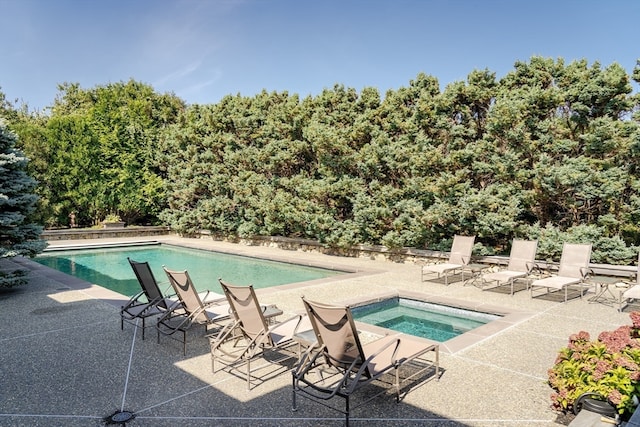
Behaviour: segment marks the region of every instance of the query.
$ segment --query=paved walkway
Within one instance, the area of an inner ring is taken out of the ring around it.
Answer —
[[[291,379],[286,367],[265,364],[258,374],[268,379],[247,392],[244,380],[224,371],[212,374],[207,339],[192,339],[184,357],[179,343],[165,339],[157,345],[154,332],[144,341],[131,325],[120,331],[118,308],[125,297],[26,260],[14,260],[32,270],[29,285],[0,294],[0,425],[23,426],[103,426],[104,418],[124,409],[136,414],[129,426],[209,426],[213,425],[304,426],[343,426],[342,416],[303,399],[297,412],[291,412]],[[553,365],[558,349],[566,345],[568,336],[581,330],[596,334],[629,323],[628,314],[618,313],[613,307],[589,303],[587,297],[564,303],[530,298],[525,290],[512,295],[478,289],[459,282],[447,286],[433,282],[420,282],[420,266],[371,259],[345,258],[310,253],[203,240],[164,237],[156,240],[241,254],[341,268],[359,272],[347,276],[316,281],[305,287],[293,286],[257,291],[262,304],[276,303],[286,314],[302,311],[301,294],[314,301],[339,302],[390,292],[420,292],[435,298],[455,298],[468,304],[499,307],[513,314],[510,323],[489,327],[469,340],[442,346],[441,365],[445,372],[439,382],[430,381],[408,394],[399,405],[389,396],[378,397],[370,407],[353,411],[353,426],[403,425],[410,426],[500,426],[535,427],[563,425],[550,406],[547,370]],[[93,241],[51,242],[56,245],[93,243]]]

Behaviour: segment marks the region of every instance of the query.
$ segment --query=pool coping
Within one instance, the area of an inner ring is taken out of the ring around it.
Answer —
[[[416,300],[497,315],[502,316],[472,330],[444,342],[439,342],[420,337],[414,337],[430,343],[439,343],[440,351],[449,354],[454,354],[474,346],[535,316],[535,312],[520,310],[489,304],[458,299],[445,296],[404,290],[379,293],[374,295],[346,300],[340,303],[346,306],[355,307],[379,302],[393,298],[404,298]],[[378,335],[386,335],[399,334],[396,331],[356,320],[356,325],[359,330]]]
[[[161,245],[193,249],[254,259],[271,261],[336,271],[344,273],[324,278],[254,289],[257,295],[279,292],[283,290],[302,289],[311,286],[341,281],[383,273],[386,270],[369,268],[354,268],[345,264],[333,263],[329,264],[318,262],[296,260],[295,257],[285,256],[259,256],[242,251],[242,247],[221,250],[211,249],[206,243],[195,241],[166,242],[156,238],[120,241],[109,241],[93,243],[70,243],[52,244],[46,248],[44,252],[55,252],[69,250],[93,249],[151,245]],[[128,302],[130,297],[104,287],[67,274],[36,262],[42,269],[49,269],[47,276],[61,278],[68,277],[63,281],[70,289],[82,291],[93,297],[103,300],[119,308]]]

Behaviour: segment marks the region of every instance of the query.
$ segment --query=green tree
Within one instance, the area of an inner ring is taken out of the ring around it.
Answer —
[[[27,159],[16,147],[17,136],[9,131],[2,119],[0,119],[0,258],[19,256],[34,256],[45,248],[46,242],[40,239],[42,227],[30,221],[30,216],[35,209],[37,197],[33,192],[36,183],[25,171]],[[0,287],[8,287],[25,283],[23,271],[18,270],[0,272]]]
[[[30,115],[14,126],[22,136],[21,143],[24,151],[33,161],[32,171],[39,182],[38,193],[43,198],[40,207],[41,217],[50,226],[67,225],[70,212],[75,212],[79,225],[94,225],[110,213],[117,214],[129,224],[157,222],[159,213],[166,205],[164,185],[165,167],[161,162],[159,148],[166,128],[177,119],[178,113],[184,109],[184,102],[170,94],[156,94],[150,86],[132,81],[115,83],[84,90],[77,84],[66,83],[59,86],[60,92],[54,103],[49,117]]]

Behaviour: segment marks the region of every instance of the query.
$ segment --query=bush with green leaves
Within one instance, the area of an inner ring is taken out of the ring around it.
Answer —
[[[588,243],[592,244],[591,262],[616,265],[628,265],[636,262],[638,255],[638,247],[634,245],[628,245],[617,235],[609,236],[603,227],[592,224],[582,224],[563,230],[550,224],[542,227],[538,224],[521,227],[519,231],[526,238],[538,240],[537,259],[544,260],[550,260],[558,262],[562,253],[563,243]]]
[[[454,234],[477,235],[475,254],[508,253],[512,238],[538,238],[541,259],[559,259],[563,241],[593,243],[593,263],[635,264],[640,236],[640,209],[640,149],[640,121],[632,117],[638,106],[628,74],[618,63],[607,66],[534,57],[528,62],[516,62],[514,70],[499,80],[488,70],[473,70],[465,80],[452,83],[441,90],[436,78],[421,73],[405,87],[387,91],[383,99],[375,88],[365,88],[361,92],[339,85],[303,99],[285,92],[263,92],[252,97],[228,96],[214,106],[189,106],[179,120],[165,131],[168,207],[161,216],[177,232],[191,233],[201,229],[224,235],[276,235],[314,239],[329,246],[345,248],[360,244],[437,249],[449,246]]]
[[[106,215],[103,221],[103,222],[108,223],[113,223],[122,222],[121,216],[115,213],[110,213]]]
[[[549,370],[549,385],[555,390],[551,397],[554,409],[565,412],[573,409],[577,399],[584,393],[592,393],[602,396],[615,406],[619,414],[627,415],[635,411],[637,404],[637,396],[640,396],[640,312],[630,312],[632,324],[621,326],[617,330],[601,332],[596,340],[591,340],[589,333],[582,331],[571,336],[567,347],[560,350],[553,368]]]

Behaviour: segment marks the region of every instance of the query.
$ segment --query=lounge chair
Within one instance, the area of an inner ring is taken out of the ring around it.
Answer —
[[[294,334],[301,328],[311,329],[311,326],[302,320],[307,316],[297,315],[282,322],[269,324],[268,318],[283,313],[274,306],[261,306],[257,299],[253,286],[236,286],[219,280],[234,317],[234,321],[229,323],[215,336],[210,337],[210,342],[212,361],[212,371],[216,373],[216,361],[225,366],[234,369],[243,364],[246,365],[246,373],[247,389],[251,388],[252,378],[251,361],[260,356],[267,350],[281,350],[285,357],[274,361],[279,362],[298,355],[297,344],[293,339]]]
[[[161,291],[159,282],[156,280],[148,262],[143,262],[135,261],[127,257],[129,263],[141,288],[141,292],[132,297],[126,305],[121,308],[121,330],[124,322],[133,323],[137,323],[135,319],[141,319],[143,323],[143,340],[144,338],[144,328],[149,327],[145,323],[146,319],[166,312],[169,307],[178,300],[177,296],[168,282],[163,282],[169,285],[167,290]],[[198,293],[198,296],[205,305],[224,300],[224,296],[220,294],[208,290]]]
[[[551,290],[560,291],[564,290],[564,302],[568,301],[568,289],[572,286],[580,286],[580,297],[581,299],[588,286],[583,285],[590,271],[589,267],[592,244],[578,244],[564,243],[557,275],[534,280],[530,285],[530,294],[533,299],[535,290],[541,288],[546,290],[545,294],[549,293]]]
[[[120,315],[121,317],[121,329],[124,329],[124,322],[130,323],[138,327],[141,320],[142,337],[144,341],[145,335],[145,329],[156,324],[148,325],[146,319],[154,319],[167,312],[169,304],[163,295],[148,263],[146,262],[138,262],[127,258],[141,287],[141,291],[130,299],[126,305],[121,307]]]
[[[160,335],[164,335],[179,340],[183,343],[183,351],[186,356],[187,332],[193,327],[199,325],[205,325],[205,332],[209,331],[209,326],[223,327],[222,323],[230,318],[230,306],[224,303],[224,296],[211,292],[198,293],[187,271],[176,271],[170,270],[162,266],[178,298],[168,308],[167,312],[158,319],[157,325],[158,343],[160,339]]]
[[[422,267],[421,276],[422,281],[425,281],[425,276],[436,275],[437,278],[444,277],[445,285],[448,285],[448,276],[461,272],[464,267],[470,262],[475,239],[475,236],[465,236],[455,235],[452,245],[450,255],[447,262],[434,264],[425,265]]]
[[[510,285],[510,294],[514,295],[514,284],[517,280],[526,278],[531,273],[535,266],[535,259],[537,248],[537,240],[525,240],[513,239],[508,265],[505,269],[481,275],[480,286],[483,290],[487,289],[500,287],[506,285]]]
[[[383,375],[391,374],[393,379],[391,383],[396,393],[396,401],[400,401],[401,384],[410,379],[425,375],[430,368],[435,371],[429,378],[439,378],[439,347],[438,343],[401,334],[387,336],[365,344],[361,344],[350,308],[346,306],[336,306],[308,301],[303,296],[303,302],[317,339],[317,344],[310,347],[302,356],[292,373],[293,379],[293,411],[297,409],[296,395],[305,397],[344,414],[348,426],[351,408],[350,397],[365,385],[377,380],[382,380]],[[328,401],[336,396],[345,400],[344,409],[329,404]],[[388,388],[384,387],[374,395],[367,395],[366,401],[356,405],[361,406],[377,396],[386,392]],[[410,367],[411,374],[402,379],[400,373]],[[431,360],[425,357],[430,351],[435,352]]]
[[[628,289],[621,293],[619,301],[618,311],[621,311],[629,304],[630,300],[640,300],[640,255],[639,253],[638,262],[638,269],[636,273],[636,279],[635,284],[631,285]]]

